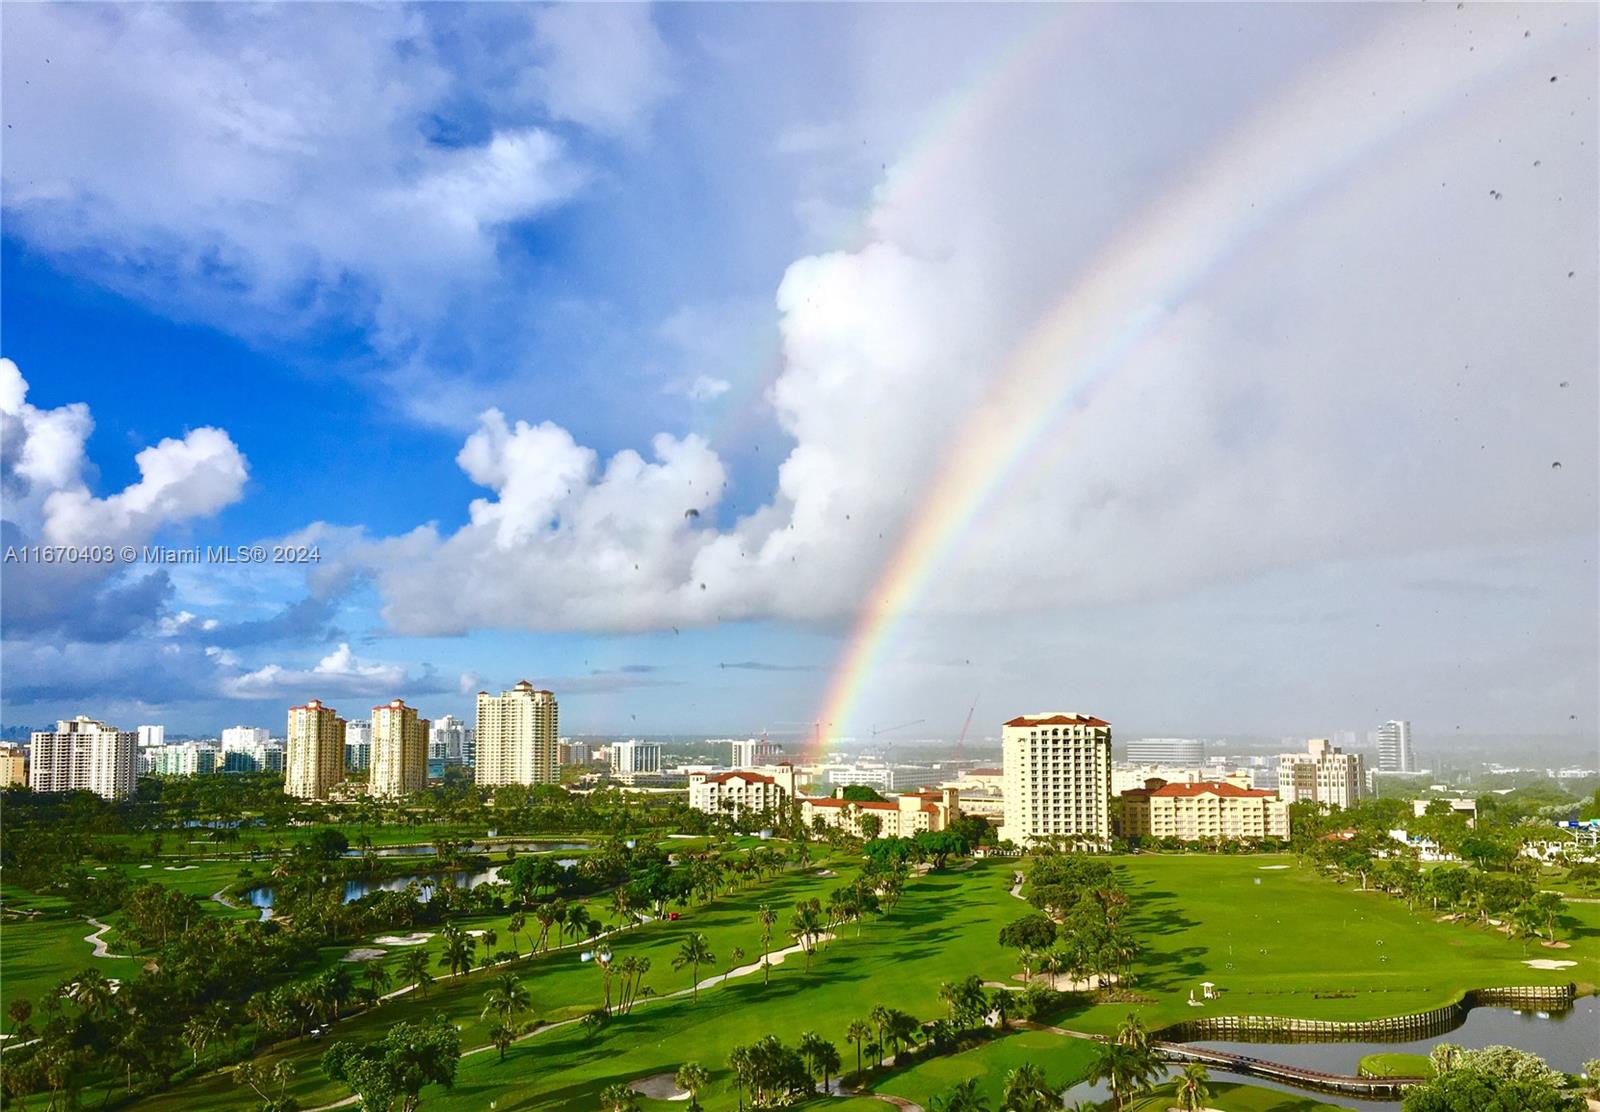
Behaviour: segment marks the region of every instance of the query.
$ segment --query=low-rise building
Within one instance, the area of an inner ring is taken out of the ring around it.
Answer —
[[[877,817],[880,822],[876,837],[910,837],[925,831],[937,832],[947,829],[961,814],[958,788],[904,793],[884,802],[863,802],[836,798],[805,798],[801,800],[801,821],[807,829],[822,827],[841,829],[856,837],[863,837],[862,820],[869,815]]]
[[[750,813],[775,815],[795,797],[795,771],[792,765],[781,764],[771,769],[771,774],[745,770],[716,773],[696,771],[689,773],[689,806],[695,810],[710,814],[735,817]]]
[[[1176,839],[1182,841],[1286,839],[1290,837],[1289,807],[1273,791],[1246,788],[1230,782],[1169,783],[1153,778],[1143,788],[1131,789],[1118,796],[1115,811],[1117,835],[1124,838]]]
[[[16,786],[25,786],[27,782],[27,761],[26,752],[22,747],[13,745],[0,746],[0,789]]]

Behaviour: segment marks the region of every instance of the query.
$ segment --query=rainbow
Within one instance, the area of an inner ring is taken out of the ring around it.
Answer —
[[[955,450],[947,456],[867,596],[826,687],[807,757],[816,758],[829,729],[849,725],[891,636],[980,511],[991,502],[1048,429],[1059,432],[1092,399],[1097,388],[1144,345],[1203,281],[1223,270],[1289,212],[1356,171],[1362,159],[1384,148],[1409,129],[1469,104],[1461,95],[1518,65],[1548,64],[1548,45],[1531,50],[1509,12],[1478,9],[1477,18],[1499,21],[1498,33],[1478,37],[1470,61],[1430,67],[1403,53],[1403,30],[1387,24],[1370,40],[1330,63],[1249,120],[1187,176],[1184,184],[1122,231],[1036,323],[1012,354]],[[1380,80],[1386,85],[1383,111],[1351,112],[1347,93]],[[1397,20],[1422,18],[1412,10]]]

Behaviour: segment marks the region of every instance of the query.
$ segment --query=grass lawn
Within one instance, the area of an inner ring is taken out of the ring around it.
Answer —
[[[1151,1028],[1212,1014],[1263,1014],[1351,1021],[1441,1007],[1472,987],[1596,982],[1600,977],[1600,905],[1571,905],[1562,925],[1570,950],[1553,951],[1526,940],[1511,940],[1489,928],[1460,923],[1435,923],[1426,906],[1413,910],[1390,896],[1333,883],[1288,856],[1142,855],[1118,859],[1133,899],[1130,920],[1146,950],[1138,962],[1138,990],[1157,1000],[1136,1010]],[[1084,1008],[1061,1021],[1067,1026],[1100,1032],[1109,1031],[1130,1010],[1124,1004]],[[1225,993],[1201,1008],[1188,1007],[1188,993],[1209,979]],[[1538,971],[1523,960],[1541,958],[1576,961],[1576,967]]]
[[[7,918],[0,930],[0,1013],[13,1000],[25,998],[37,1004],[40,997],[87,967],[97,968],[108,977],[124,981],[131,979],[142,967],[142,961],[117,958],[95,959],[91,945],[83,939],[96,930],[83,920],[59,910],[32,917]],[[117,952],[112,935],[107,934],[113,952]]]
[[[890,1070],[872,1086],[875,1091],[902,1097],[928,1108],[931,1099],[967,1079],[976,1078],[991,1107],[999,1109],[1006,1075],[1024,1062],[1042,1067],[1049,1083],[1065,1088],[1086,1076],[1099,1051],[1098,1044],[1044,1030],[1027,1030],[992,1039],[964,1052],[919,1061],[900,1069]]]
[[[1140,1006],[1075,1004],[1054,1021],[1073,1029],[1108,1032],[1132,1009],[1152,1028],[1199,1015],[1233,1012],[1339,1019],[1373,1018],[1440,1006],[1473,986],[1595,981],[1600,939],[1600,905],[1575,905],[1563,926],[1573,948],[1555,952],[1475,926],[1440,922],[1389,897],[1331,883],[1285,856],[1225,857],[1143,855],[1116,859],[1134,896],[1130,920],[1145,947],[1136,988],[1156,1000]],[[428,1090],[426,1108],[524,1110],[594,1107],[599,1089],[699,1061],[714,1078],[701,1099],[713,1111],[736,1107],[726,1059],[730,1048],[772,1032],[790,1044],[809,1029],[834,1042],[850,1070],[856,1050],[843,1038],[847,1025],[881,1003],[927,1020],[941,1014],[937,985],[974,973],[989,981],[1009,980],[1019,969],[1016,953],[997,944],[998,928],[1029,909],[1008,894],[1013,861],[990,861],[912,880],[892,916],[851,927],[816,956],[811,973],[798,955],[787,958],[764,988],[759,973],[702,991],[698,1004],[686,998],[647,1002],[591,1037],[574,1024],[522,1040],[500,1062],[492,1050],[464,1058],[454,1091]],[[690,985],[690,971],[671,968],[678,946],[690,930],[706,933],[720,970],[733,964],[732,949],[740,946],[748,963],[760,956],[759,905],[770,902],[780,913],[773,948],[789,945],[786,929],[792,904],[847,882],[855,863],[834,859],[687,911],[681,921],[650,923],[610,941],[616,956],[648,956],[653,966],[644,983],[663,995]],[[968,1075],[1001,1085],[1005,1070],[1028,1056],[1065,1084],[1081,1074],[1093,1052],[1086,1044],[1044,1031],[1002,1037],[959,1056],[914,1063],[877,1080],[876,1088],[920,1102]],[[426,1000],[411,994],[338,1024],[337,1037],[374,1038],[395,1022],[441,1012],[462,1026],[464,1048],[483,1046],[482,994],[499,969],[434,986]],[[571,1019],[599,1005],[602,979],[594,966],[567,952],[538,956],[517,966],[532,992],[539,1021]],[[161,1110],[249,1108],[253,1103],[225,1077],[211,1074],[138,1105]],[[323,1078],[317,1062],[326,1044],[286,1044],[263,1056],[265,1064],[287,1057],[300,1069],[292,1094],[308,1109],[347,1095]],[[1258,1088],[1217,1085],[1234,1102],[1214,1105],[1248,1112],[1335,1107]],[[1188,992],[1203,980],[1218,982],[1226,994],[1203,1009],[1187,1007]],[[505,914],[462,921],[467,928],[498,930],[502,949],[511,945]],[[1581,965],[1561,971],[1532,970],[1522,959],[1554,956]],[[590,904],[595,917],[609,921],[602,896]],[[405,949],[393,947],[384,962],[398,962]],[[343,947],[325,951],[324,962],[336,961]]]
[[[1360,1059],[1358,1071],[1361,1075],[1376,1077],[1431,1077],[1435,1073],[1432,1063],[1427,1055],[1396,1052],[1384,1052],[1365,1055]]]
[[[1211,1094],[1207,1101],[1208,1107],[1219,1109],[1223,1112],[1333,1112],[1343,1106],[1325,1102],[1312,1094],[1295,1095],[1251,1085],[1213,1080],[1207,1084]],[[1125,1107],[1126,1112],[1166,1112],[1176,1106],[1176,1090],[1173,1084],[1156,1087],[1150,1094],[1130,1101]],[[1393,1106],[1398,1111],[1398,1103]]]

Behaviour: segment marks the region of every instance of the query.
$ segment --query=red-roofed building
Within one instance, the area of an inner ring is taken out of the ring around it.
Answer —
[[[863,837],[861,822],[866,815],[875,816],[879,821],[876,837],[909,837],[924,831],[938,832],[946,829],[961,813],[957,788],[904,793],[888,801],[859,802],[838,798],[805,798],[801,800],[801,819],[807,829],[815,829],[819,826],[842,829],[857,837]]]
[[[1002,733],[1004,818],[1001,836],[1026,846],[1045,839],[1068,839],[1090,847],[1108,846],[1112,835],[1111,757],[1111,729],[1105,720],[1079,713],[1049,712],[1016,717],[1004,723]]]
[[[771,775],[744,770],[717,773],[695,772],[689,776],[689,803],[692,808],[709,814],[733,816],[748,812],[777,814],[795,795],[795,773],[792,765],[785,763],[774,767]]]
[[[1274,791],[1246,788],[1227,781],[1202,781],[1190,783],[1171,783],[1152,777],[1144,787],[1123,792],[1115,802],[1115,829],[1119,837],[1156,839],[1173,838],[1181,841],[1287,839],[1290,835],[1289,807]]]

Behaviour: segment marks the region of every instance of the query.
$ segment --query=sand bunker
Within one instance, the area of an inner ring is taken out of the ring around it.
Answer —
[[[1052,976],[1036,972],[1029,979],[1020,973],[1013,975],[1012,980],[1026,984],[1045,984],[1060,992],[1080,992],[1094,990],[1103,986],[1117,983],[1118,978],[1114,973],[1103,978],[1098,973],[1081,980],[1074,980],[1064,974]],[[1002,988],[1014,987],[996,982],[984,982],[985,987]]]
[[[1566,960],[1542,959],[1527,959],[1523,963],[1533,968],[1543,970],[1554,970],[1572,967],[1576,965],[1576,961]]]
[[[190,864],[179,866],[164,866],[164,871],[187,871],[197,869],[197,865]]]
[[[387,950],[375,948],[361,947],[353,949],[343,956],[340,960],[344,962],[365,962],[377,959],[386,955]]]
[[[669,1101],[680,1101],[689,1099],[689,1092],[679,1087],[675,1080],[675,1075],[670,1072],[664,1072],[633,1080],[628,1083],[628,1088],[634,1092],[651,1099]]]
[[[1564,950],[1571,948],[1571,944],[1564,941],[1553,941],[1547,940],[1540,943],[1542,947],[1551,949]]]
[[[154,867],[152,864],[142,864],[137,867],[140,869],[150,869]]]
[[[388,935],[380,936],[374,939],[375,944],[385,946],[411,946],[424,944],[435,936],[429,932],[415,932],[406,936]]]
[[[1285,870],[1290,868],[1290,866],[1282,864],[1261,866],[1257,867],[1261,871],[1266,871]]]

